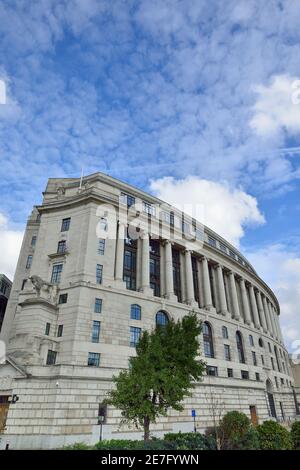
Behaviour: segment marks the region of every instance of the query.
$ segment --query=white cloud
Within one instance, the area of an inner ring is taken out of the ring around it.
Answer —
[[[0,213],[0,245],[1,249],[0,264],[0,272],[3,273],[12,280],[14,275],[15,270],[19,254],[23,237],[23,233],[20,231],[16,231],[9,228],[8,221],[7,217]]]
[[[6,102],[6,85],[4,80],[2,79],[0,79],[0,105],[4,105]]]
[[[196,212],[191,211],[191,207],[202,206],[202,216],[200,221],[214,230],[237,247],[244,234],[244,227],[254,224],[260,224],[264,223],[264,217],[260,212],[255,198],[240,189],[232,189],[225,183],[219,183],[203,179],[193,176],[189,176],[184,179],[177,180],[172,177],[166,177],[151,181],[150,188],[159,198],[176,206],[186,204],[185,211],[196,217]],[[192,205],[189,209],[188,205]]]
[[[254,87],[254,91],[258,94],[257,100],[254,106],[254,115],[250,121],[250,125],[256,133],[262,136],[273,136],[279,133],[284,132],[289,135],[299,135],[300,131],[300,112],[299,93],[299,79],[286,75],[278,75],[273,77],[269,86],[258,85]]]
[[[280,322],[285,340],[287,346],[291,349],[292,342],[300,338],[300,317],[299,313],[300,299],[300,264],[299,251],[298,253],[287,246],[283,244],[273,244],[257,250],[245,253],[248,258],[264,281],[273,289],[278,298],[281,309]]]

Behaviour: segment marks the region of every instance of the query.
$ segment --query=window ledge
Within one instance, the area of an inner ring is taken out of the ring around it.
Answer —
[[[50,254],[48,254],[48,256],[50,259],[61,258],[65,258],[65,256],[69,254],[69,252],[67,249],[66,251],[58,253],[58,252]]]

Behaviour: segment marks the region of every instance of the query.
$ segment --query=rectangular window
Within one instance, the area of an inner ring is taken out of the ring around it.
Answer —
[[[60,241],[58,243],[57,249],[57,253],[65,253],[66,251],[66,241],[64,240]]]
[[[207,374],[209,376],[218,376],[218,368],[214,366],[209,366],[209,364],[206,368]]]
[[[225,344],[224,347],[224,354],[225,360],[230,361],[231,361],[231,355],[230,346]]]
[[[143,212],[144,212],[150,215],[155,216],[155,207],[153,206],[149,203],[143,201]]]
[[[23,279],[21,287],[21,290],[24,290],[27,280],[28,279]]]
[[[31,242],[31,246],[34,247],[35,247],[37,238],[37,236],[32,236]]]
[[[203,241],[204,239],[204,229],[202,229],[196,228],[195,233],[196,240],[198,240]]]
[[[94,312],[97,313],[101,313],[102,309],[102,299],[99,298],[95,298]]]
[[[63,333],[63,325],[58,325],[57,336],[58,337],[62,337]]]
[[[120,202],[127,205],[128,208],[134,205],[135,205],[135,197],[132,196],[124,193],[121,193],[120,198]]]
[[[97,264],[96,269],[96,282],[97,284],[101,284],[102,282],[103,266],[104,265]]]
[[[261,362],[264,367],[264,357],[265,356],[261,355]]]
[[[98,241],[98,254],[103,255],[104,255],[105,249],[105,239],[101,238]]]
[[[234,252],[231,250],[229,250],[229,254],[231,258],[232,257],[234,259],[236,259],[236,255],[235,252]]]
[[[46,323],[45,331],[45,335],[49,336],[50,332],[51,323],[50,325],[50,323]]]
[[[252,352],[252,357],[254,367],[255,366],[257,366],[257,361],[256,354],[253,350]]]
[[[129,237],[125,242],[124,258],[123,269],[123,279],[126,284],[126,288],[130,290],[136,290],[136,269],[137,247],[137,240],[131,240]]]
[[[100,353],[96,353],[90,352],[88,354],[88,366],[95,367],[99,367],[100,363]]]
[[[229,368],[227,370],[227,376],[231,378],[233,377],[233,369]]]
[[[63,268],[63,264],[57,264],[53,265],[51,280],[51,283],[54,284],[59,284],[61,279],[61,275]]]
[[[26,265],[26,269],[30,269],[31,268],[33,256],[32,255],[28,255]]]
[[[260,381],[260,374],[256,372],[255,375],[256,381]]]
[[[61,231],[62,232],[64,232],[69,230],[70,226],[71,218],[65,218],[62,220]]]
[[[249,378],[249,372],[244,370],[242,370],[241,373],[241,378],[245,380],[248,380]]]
[[[270,343],[268,343],[268,347],[270,354],[272,352]]]
[[[140,338],[141,332],[141,328],[137,327],[130,326],[130,346],[135,348]]]
[[[226,245],[220,242],[219,241],[220,250],[224,252],[225,253],[227,253],[227,249]]]
[[[141,320],[141,308],[140,306],[136,304],[132,304],[131,307],[130,314],[130,318],[134,320]]]
[[[208,237],[208,242],[210,246],[215,247],[216,247],[216,240],[213,238],[209,236]]]
[[[48,350],[47,358],[46,361],[46,365],[54,365],[56,362],[57,352],[52,350]]]
[[[65,294],[61,294],[60,293],[59,298],[58,304],[63,304],[67,303],[68,295],[67,293],[63,293]]]
[[[100,333],[100,322],[98,321],[93,321],[92,334],[92,342],[95,343],[99,343]]]
[[[273,357],[271,357],[271,359],[272,369],[275,370],[275,367]]]

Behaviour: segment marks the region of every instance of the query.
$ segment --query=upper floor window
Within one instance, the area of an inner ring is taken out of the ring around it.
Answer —
[[[63,264],[57,264],[53,265],[51,280],[51,283],[54,284],[59,284],[61,279],[61,275],[63,268]]]
[[[71,218],[69,217],[70,218],[65,218],[62,220],[61,231],[62,232],[68,231],[70,226]]]
[[[225,360],[230,361],[231,361],[231,355],[230,346],[225,344],[224,347],[224,356]]]
[[[196,228],[195,233],[196,240],[198,240],[203,241],[204,239],[204,230],[202,229]]]
[[[275,370],[274,360],[272,356],[271,358],[271,361],[272,369]]]
[[[249,335],[249,342],[252,347],[254,346],[254,342],[253,337],[252,335]]]
[[[131,307],[130,315],[131,319],[137,320],[141,320],[141,308],[140,306],[136,304],[132,304]]]
[[[46,365],[54,365],[56,363],[57,353],[57,352],[52,350],[48,350],[47,358],[46,361]]]
[[[219,242],[219,244],[221,251],[222,251],[226,253],[227,253],[227,249],[226,245],[221,242]]]
[[[109,230],[108,229],[108,222],[106,217],[101,217],[99,224],[99,226],[100,230],[105,231]]]
[[[244,370],[242,370],[241,373],[241,378],[247,380],[249,379],[249,372]]]
[[[100,363],[100,353],[96,353],[90,352],[88,354],[88,366],[97,367],[99,367]]]
[[[234,252],[231,250],[229,250],[229,255],[234,259],[236,259],[236,255],[235,252]]]
[[[68,295],[67,293],[62,293],[64,294],[60,294],[59,297],[58,304],[63,304],[67,303]]]
[[[102,309],[102,299],[99,298],[95,298],[94,312],[97,313],[101,313]]]
[[[203,325],[203,337],[204,353],[206,357],[214,358],[214,355],[213,338],[212,334],[212,330],[210,325],[208,322],[204,322]]]
[[[260,347],[263,347],[264,346],[262,338],[259,338],[258,343]]]
[[[103,255],[104,255],[105,249],[105,239],[101,238],[98,241],[98,254]]]
[[[63,333],[63,325],[58,325],[57,333],[57,337],[62,337]]]
[[[164,311],[159,311],[156,315],[156,325],[159,326],[165,326],[167,325],[169,321],[168,316]]]
[[[57,251],[57,253],[65,253],[66,251],[66,241],[64,240],[62,240],[58,242]]]
[[[103,267],[101,264],[97,264],[96,269],[96,282],[97,284],[101,284],[102,283]]]
[[[31,246],[34,247],[35,247],[37,238],[37,236],[32,236],[31,242]]]
[[[120,198],[120,202],[127,205],[128,208],[134,205],[135,205],[135,197],[128,194],[122,193],[121,192]]]
[[[93,343],[97,343],[99,342],[100,334],[100,322],[98,321],[93,321],[92,334],[92,341]]]
[[[224,339],[228,339],[228,330],[226,326],[222,326],[222,336]]]
[[[161,210],[160,215],[161,220],[173,226],[174,226],[174,213],[172,212],[162,211]]]
[[[238,330],[236,333],[236,339],[238,355],[240,363],[245,363],[244,347],[243,346],[242,336],[240,332]]]
[[[153,216],[155,216],[155,207],[149,203],[148,203],[144,201],[143,202],[143,212],[144,212]]]
[[[45,335],[49,336],[50,332],[50,330],[51,324],[47,322],[46,324],[45,331]]]
[[[141,334],[141,328],[131,326],[130,329],[130,346],[135,348],[140,338]]]
[[[206,368],[207,375],[212,376],[218,376],[218,368],[214,366],[209,366],[209,364]]]
[[[208,236],[208,241],[209,245],[213,246],[211,247],[216,247],[216,240],[212,237]]]
[[[31,267],[32,263],[33,256],[32,255],[28,255],[26,265],[26,269],[29,269]]]
[[[256,354],[253,350],[252,352],[252,357],[254,367],[255,366],[257,366],[257,361]]]
[[[268,343],[268,348],[270,353],[272,353],[271,346],[269,342]]]

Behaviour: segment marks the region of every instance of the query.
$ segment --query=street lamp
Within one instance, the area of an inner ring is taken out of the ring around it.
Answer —
[[[101,442],[102,440],[102,427],[105,420],[105,416],[101,415],[103,416],[98,416],[98,423],[100,426],[100,434],[99,438]]]

